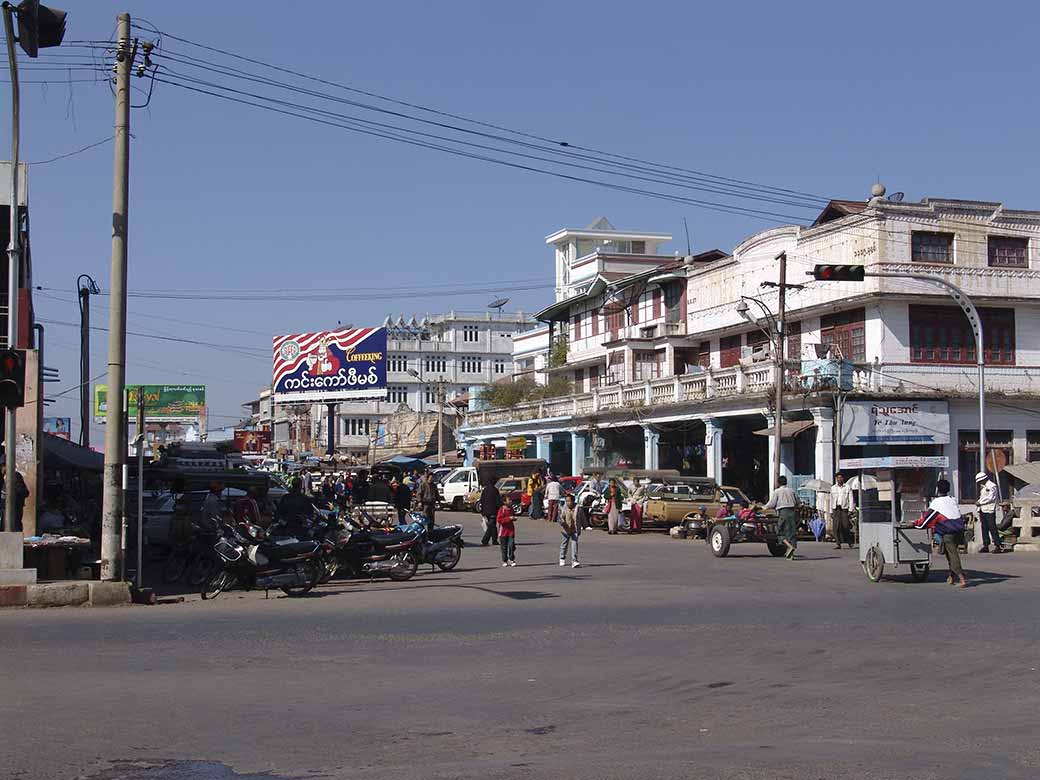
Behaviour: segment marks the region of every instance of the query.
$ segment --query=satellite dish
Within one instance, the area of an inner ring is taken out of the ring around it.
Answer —
[[[499,318],[501,317],[502,309],[510,300],[508,297],[502,297],[495,300],[488,304],[487,308],[492,309],[497,309]]]
[[[889,201],[897,203],[902,202],[905,195],[904,192],[896,192],[891,195],[888,198]]]

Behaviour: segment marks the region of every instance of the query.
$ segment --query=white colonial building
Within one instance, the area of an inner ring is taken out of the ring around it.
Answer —
[[[682,258],[604,253],[592,245],[581,255],[581,231],[561,231],[549,237],[556,250],[556,300],[536,316],[544,325],[516,340],[515,361],[542,378],[559,372],[574,382],[574,395],[513,408],[472,411],[463,432],[468,447],[525,435],[534,454],[551,459],[556,470],[578,473],[589,467],[672,468],[742,487],[755,498],[770,489],[772,448],[781,447],[782,472],[796,485],[812,476],[832,480],[838,459],[884,455],[945,455],[960,499],[974,498],[974,475],[979,466],[976,346],[967,318],[945,291],[926,282],[869,277],[862,283],[817,282],[805,274],[816,264],[863,264],[869,272],[934,274],[960,287],[979,307],[985,331],[987,439],[996,462],[1022,463],[1040,458],[1040,212],[1007,209],[1001,203],[927,198],[916,204],[889,201],[878,187],[870,201],[832,201],[811,226],[782,226],[751,235],[728,253],[713,251]],[[778,260],[786,252],[788,282],[805,286],[786,291],[787,329],[782,378],[772,358],[765,313],[755,323],[737,310],[743,295],[751,313],[778,311]],[[902,410],[927,420],[928,431],[897,437],[863,433],[863,416]],[[669,237],[603,230],[597,240],[646,241],[645,252]],[[774,387],[784,382],[782,441],[772,437]],[[566,364],[549,366],[548,347],[563,337],[567,342]]]

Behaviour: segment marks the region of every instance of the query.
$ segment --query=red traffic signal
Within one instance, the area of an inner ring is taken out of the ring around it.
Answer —
[[[67,12],[39,4],[39,0],[23,0],[15,9],[18,21],[18,40],[21,47],[30,58],[37,58],[39,49],[59,46],[64,38]]]
[[[814,265],[813,277],[819,281],[863,282],[865,274],[865,267],[861,265],[818,265]]]
[[[23,350],[0,350],[0,406],[8,408],[16,408],[24,406],[25,384],[25,356]]]

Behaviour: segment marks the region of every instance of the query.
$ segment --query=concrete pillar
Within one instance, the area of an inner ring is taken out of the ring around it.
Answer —
[[[832,481],[837,468],[834,455],[834,410],[830,407],[811,409],[816,429],[815,462],[815,478]]]
[[[22,474],[29,492],[22,515],[22,527],[24,536],[35,536],[39,509],[42,508],[42,488],[43,484],[42,463],[42,429],[43,389],[39,382],[39,351],[26,349],[25,394],[25,405],[16,411],[16,469]]]
[[[536,457],[548,461],[550,456],[550,437],[546,435],[535,435]]]
[[[795,446],[793,441],[784,441],[781,445],[781,475],[786,477],[790,485],[792,476],[794,475],[795,451]]]
[[[665,365],[661,376],[672,376],[676,374],[675,369],[675,349],[674,344],[666,343],[665,348]]]
[[[703,421],[705,425],[706,469],[706,476],[714,480],[719,485],[722,481],[722,448],[723,422],[715,418],[708,418]]]
[[[768,490],[770,494],[778,487],[774,484],[773,471],[773,464],[778,444],[775,436],[772,432],[775,424],[775,416],[771,415],[766,415],[766,424],[770,432],[768,439],[767,473],[769,477]],[[783,463],[781,459],[781,475],[784,475]]]
[[[577,432],[571,432],[571,475],[577,476],[581,475],[585,465],[587,443],[585,434]]]
[[[482,444],[482,442],[476,442],[472,440],[467,440],[464,445],[465,456],[464,465],[471,466],[474,464],[475,456],[475,450],[478,445]]]
[[[660,434],[650,425],[645,424],[642,426],[644,438],[644,468],[650,470],[655,470],[659,468],[659,446]]]

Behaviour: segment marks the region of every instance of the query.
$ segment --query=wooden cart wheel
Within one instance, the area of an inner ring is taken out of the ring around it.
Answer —
[[[882,579],[884,572],[884,557],[879,547],[875,545],[868,549],[866,553],[865,559],[862,565],[864,572],[872,582],[878,582]]]
[[[930,565],[927,561],[923,563],[911,563],[911,574],[916,582],[926,582],[929,576]]]

